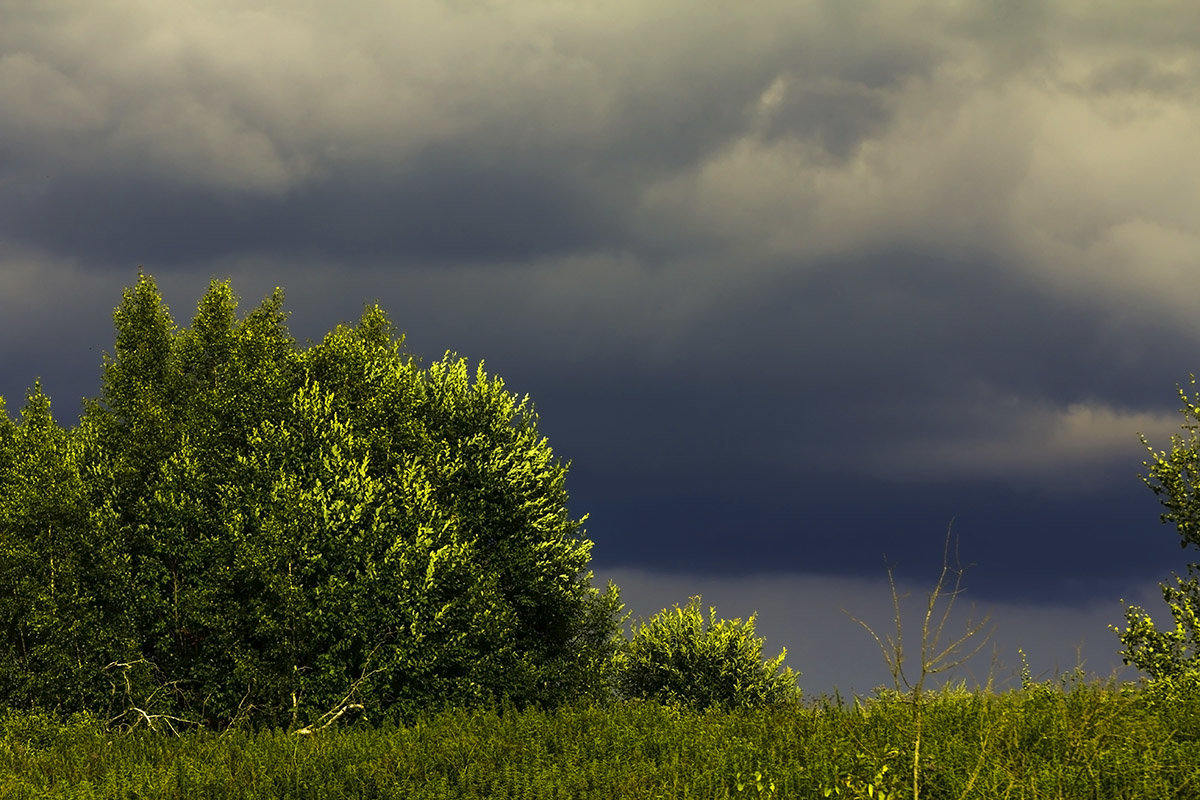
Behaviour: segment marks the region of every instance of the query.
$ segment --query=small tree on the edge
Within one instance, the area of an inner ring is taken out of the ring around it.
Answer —
[[[1125,649],[1121,652],[1123,661],[1145,672],[1153,681],[1200,680],[1200,565],[1191,561],[1187,566],[1188,578],[1174,576],[1175,585],[1160,583],[1163,596],[1175,621],[1174,629],[1159,630],[1148,613],[1142,607],[1132,606],[1126,609],[1126,627],[1124,631],[1112,626]],[[1184,421],[1181,427],[1184,433],[1172,435],[1170,451],[1158,451],[1139,434],[1151,457],[1143,463],[1148,472],[1142,479],[1160,499],[1166,511],[1160,515],[1161,522],[1174,524],[1180,536],[1181,548],[1200,548],[1200,393],[1196,389],[1196,378],[1190,377],[1191,395],[1182,387],[1178,388]]]

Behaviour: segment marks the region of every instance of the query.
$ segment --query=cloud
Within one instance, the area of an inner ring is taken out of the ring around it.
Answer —
[[[1129,251],[1154,253],[1162,275],[1142,282],[1160,288],[1194,255],[1195,184],[1176,165],[1186,160],[1195,113],[1186,90],[1197,59],[1168,21],[1186,22],[1187,12],[1165,3],[1155,19],[1069,3],[1007,5],[1002,12],[907,3],[834,4],[773,2],[694,9],[680,2],[564,4],[363,3],[335,14],[319,4],[205,4],[156,9],[115,2],[36,9],[11,2],[0,38],[0,107],[0,171],[10,186],[2,235],[82,257],[126,263],[140,246],[147,261],[196,264],[279,247],[365,269],[382,260],[471,262],[490,255],[502,265],[550,256],[626,251],[658,262],[714,251],[737,259],[744,280],[849,253],[907,246],[943,254],[979,250],[1027,255],[1030,274],[1062,292],[1077,284],[1087,264],[1103,265],[1087,279],[1114,298],[1126,291]]]
[[[121,0],[47,6],[0,1],[0,278],[6,397],[43,375],[58,397],[95,392],[100,350],[111,347],[111,311],[139,262],[158,277],[178,321],[186,323],[209,278],[230,276],[248,304],[283,285],[297,338],[316,337],[378,299],[427,359],[449,348],[479,359],[536,400],[558,451],[576,460],[581,510],[595,510],[612,562],[654,564],[683,549],[695,565],[755,572],[801,558],[837,574],[856,573],[849,554],[890,551],[960,515],[996,568],[985,584],[1051,585],[1045,576],[1149,572],[1177,554],[1138,545],[1137,506],[1124,491],[1144,457],[1137,430],[1159,443],[1173,430],[1174,384],[1186,376],[1200,339],[1196,293],[1187,291],[1200,250],[1195,159],[1196,11],[1187,4],[832,2],[777,0],[698,7],[683,0],[356,3],[351,10],[314,2],[145,5]],[[719,551],[730,540],[784,543],[785,553]],[[1050,557],[1023,563],[1050,530],[1062,543]],[[1066,551],[1087,538],[1086,556]]]
[[[0,62],[0,101],[23,112],[8,116],[4,129],[7,154],[25,160],[30,178],[45,169],[57,174],[158,174],[189,185],[278,191],[303,171],[302,164],[292,161],[253,105],[260,71],[243,62],[251,52],[261,65],[285,70],[287,48],[304,50],[304,42],[291,42],[282,21],[251,13],[231,13],[221,25],[221,15],[206,16],[197,8],[179,7],[161,15],[131,3],[116,2],[97,6],[11,9],[2,42],[4,54]]]
[[[1040,482],[1052,480],[1058,489],[1080,489],[1094,481],[1095,472],[1136,463],[1147,454],[1136,436],[1140,433],[1159,446],[1180,430],[1179,414],[1120,410],[1100,404],[1072,403],[1063,408],[1037,400],[983,392],[972,406],[959,405],[957,411],[971,419],[953,438],[901,440],[891,448],[885,448],[873,463],[883,472],[913,480],[948,478],[1007,478]]]
[[[742,81],[741,72],[760,69],[740,60],[748,49],[767,44],[778,50],[777,13],[754,22],[737,9],[699,16],[679,2],[654,10],[629,2],[590,7],[549,3],[465,8],[446,3],[417,1],[402,6],[367,2],[337,13],[315,3],[182,5],[167,11],[120,1],[49,9],[10,4],[4,38],[4,97],[23,112],[8,120],[8,140],[38,153],[49,143],[85,145],[90,157],[104,156],[121,168],[165,172],[188,185],[278,192],[344,164],[401,164],[431,144],[469,139],[471,145],[513,150],[557,144],[578,152],[604,146],[642,122],[661,118],[665,134],[712,135],[715,120],[685,130],[707,93]],[[731,58],[712,46],[731,15],[742,21],[742,43]],[[49,94],[53,115],[37,101]],[[684,79],[702,78],[689,90]]]

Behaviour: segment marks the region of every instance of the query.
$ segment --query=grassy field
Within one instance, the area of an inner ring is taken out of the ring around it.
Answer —
[[[485,710],[443,712],[404,724],[362,723],[305,736],[280,731],[170,732],[136,729],[117,733],[84,718],[60,723],[44,716],[10,713],[0,722],[0,798],[557,798],[896,798],[912,796],[913,706],[903,698],[885,694],[868,700],[823,699],[786,710],[746,712],[700,712],[643,702],[545,711]],[[1200,798],[1200,699],[1163,701],[1133,688],[1075,678],[1000,694],[942,691],[921,703],[920,794],[921,798],[1103,798]]]

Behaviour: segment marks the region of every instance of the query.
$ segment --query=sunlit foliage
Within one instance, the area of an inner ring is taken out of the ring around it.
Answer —
[[[230,284],[213,281],[189,327],[177,328],[152,279],[142,274],[117,307],[115,352],[105,357],[101,390],[73,429],[54,424],[46,397],[35,386],[17,422],[0,415],[0,696],[6,705],[99,713],[129,726],[151,721],[224,727],[246,721],[298,728],[348,714],[504,701],[543,704],[608,696],[607,668],[620,641],[620,604],[615,586],[602,592],[590,586],[590,542],[567,508],[566,470],[541,435],[531,404],[507,391],[501,379],[450,354],[424,368],[409,354],[382,309],[368,306],[357,325],[338,327],[317,343],[301,348],[289,334],[280,290],[240,318]]]
[[[786,655],[786,649],[773,659],[763,661],[764,640],[755,635],[755,618],[726,620],[717,617],[715,607],[710,607],[707,620],[701,610],[699,596],[695,596],[684,606],[665,609],[636,627],[631,641],[618,658],[617,683],[622,697],[688,705],[700,708],[754,708],[789,703],[799,699],[795,673],[789,668],[781,668]]]
[[[1188,578],[1175,576],[1173,584],[1161,584],[1162,593],[1174,620],[1174,628],[1159,630],[1148,613],[1137,605],[1126,609],[1126,629],[1118,632],[1124,661],[1147,673],[1154,680],[1179,685],[1200,683],[1200,565],[1193,561],[1187,564]],[[1161,516],[1162,522],[1173,524],[1179,532],[1181,548],[1200,548],[1200,398],[1193,375],[1190,380],[1192,395],[1180,386],[1179,395],[1182,402],[1183,433],[1172,436],[1170,450],[1157,451],[1142,437],[1151,458],[1144,463],[1149,473],[1142,478],[1160,499],[1165,510]]]

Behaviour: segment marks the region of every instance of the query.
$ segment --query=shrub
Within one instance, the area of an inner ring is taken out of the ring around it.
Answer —
[[[686,606],[663,610],[640,625],[617,659],[616,677],[618,693],[626,699],[646,699],[697,707],[750,708],[796,702],[800,696],[795,673],[789,668],[780,669],[786,655],[786,648],[775,658],[764,661],[762,654],[764,640],[755,636],[755,614],[746,619],[723,620],[716,618],[716,607],[710,607],[707,622],[700,609],[701,596],[693,596]]]

